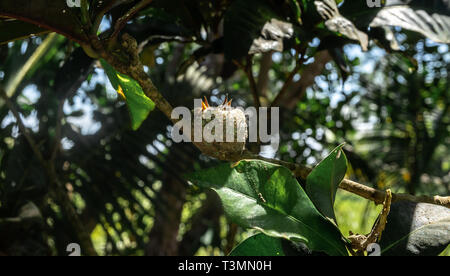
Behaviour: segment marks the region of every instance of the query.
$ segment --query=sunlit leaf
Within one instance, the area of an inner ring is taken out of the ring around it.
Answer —
[[[351,21],[344,17],[340,14],[336,4],[335,0],[324,0],[320,1],[316,1],[314,2],[319,13],[325,20],[325,24],[329,30],[340,33],[345,36],[353,40],[359,41],[361,46],[364,51],[368,51],[368,44],[369,40],[367,34],[357,29],[357,28]]]
[[[114,88],[122,98],[124,98],[127,103],[128,108],[130,112],[133,130],[137,130],[140,126],[145,120],[148,116],[151,111],[155,108],[154,102],[145,95],[140,85],[133,79],[129,77],[118,72],[104,60],[101,60],[101,63],[111,83]]]
[[[336,220],[334,209],[335,196],[339,186],[345,175],[347,170],[347,160],[343,150],[342,152],[343,145],[341,145],[333,150],[328,157],[318,164],[312,172],[307,178],[306,185],[306,191],[312,201],[320,212],[327,217]]]
[[[31,1],[27,0],[2,0],[0,3],[0,16],[4,16],[17,19],[37,25],[39,27],[57,32],[69,38],[78,42],[87,42],[89,39],[82,27],[79,17],[79,8],[69,8],[66,1],[44,0],[35,0]]]
[[[348,255],[340,233],[336,226],[323,216],[315,207],[303,189],[287,168],[261,161],[242,161],[233,167],[228,164],[195,173],[189,177],[193,183],[199,186],[215,190],[221,198],[225,212],[232,221],[243,227],[256,229],[269,236],[286,239],[297,242],[302,242],[311,250],[324,252],[330,255]]]
[[[429,13],[424,10],[415,10],[408,6],[405,5],[401,6],[395,6],[382,8],[370,24],[371,27],[392,26],[396,26],[413,31],[418,32],[436,42],[443,43],[450,43],[450,16],[439,14],[439,10],[434,13]]]

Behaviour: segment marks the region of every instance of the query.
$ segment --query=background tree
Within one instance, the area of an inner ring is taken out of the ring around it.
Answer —
[[[315,165],[343,141],[349,144],[343,148],[351,166],[346,176],[381,190],[391,188],[394,192],[449,195],[450,186],[448,77],[449,5],[444,1],[387,1],[385,8],[368,9],[365,1],[248,0],[196,1],[168,0],[150,1],[82,1],[82,8],[68,8],[65,1],[15,1],[0,2],[0,88],[3,98],[0,107],[0,255],[66,255],[66,245],[74,240],[80,243],[85,255],[159,255],[228,254],[235,244],[250,234],[227,219],[217,194],[190,185],[185,176],[195,170],[217,166],[219,162],[204,155],[191,144],[175,144],[170,139],[171,122],[167,117],[166,102],[150,95],[145,82],[132,75],[125,65],[135,62],[124,46],[121,35],[127,33],[137,40],[140,61],[159,93],[173,106],[193,106],[193,98],[208,97],[213,104],[220,104],[228,93],[239,106],[281,106],[281,148],[276,152],[266,146],[248,144],[248,149],[254,153],[300,164]],[[106,60],[118,71],[134,77],[160,110],[142,118],[133,117],[134,107],[110,84],[98,58]],[[376,205],[339,191],[335,208],[342,232],[368,232],[377,215]],[[136,132],[131,127],[142,123]],[[411,31],[426,35],[428,40]]]

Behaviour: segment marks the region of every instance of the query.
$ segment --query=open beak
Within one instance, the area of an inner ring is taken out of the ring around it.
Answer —
[[[202,100],[202,111],[203,111],[210,107],[207,99],[205,95],[204,100],[203,102]]]

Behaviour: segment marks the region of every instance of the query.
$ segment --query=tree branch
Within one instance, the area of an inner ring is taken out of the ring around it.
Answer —
[[[387,193],[350,180],[344,179],[340,185],[339,188],[364,198],[372,201],[378,205],[383,204]],[[261,160],[283,166],[291,170],[295,176],[304,179],[311,173],[313,169],[304,165],[296,164],[274,159],[270,159],[259,156],[249,152],[245,152],[242,157],[242,159],[254,159]],[[407,201],[422,203],[426,203],[443,206],[449,208],[450,208],[450,196],[446,197],[438,196],[415,196],[407,194],[396,194],[392,193],[392,202]]]
[[[294,77],[298,72],[305,61],[305,56],[306,48],[302,48],[304,49],[298,54],[302,55],[297,59],[296,60],[296,64],[293,70],[291,71],[278,94],[273,101],[271,105],[273,107],[275,107],[279,105],[281,101],[285,96],[285,95],[289,90],[289,88],[291,85]]]
[[[114,29],[114,31],[111,37],[110,45],[112,45],[116,42],[121,30],[126,26],[127,22],[131,20],[135,15],[137,13],[148,5],[153,1],[151,0],[142,0],[136,5],[131,8],[126,14],[119,18],[115,24]]]
[[[292,95],[284,99],[280,105],[292,110],[296,105],[303,97],[308,87],[312,86],[314,84],[316,76],[320,75],[328,62],[332,60],[332,58],[328,51],[324,50],[324,51],[319,52],[314,56],[315,61],[304,68],[302,72],[302,78],[298,82],[294,82],[288,90]]]
[[[385,200],[383,204],[383,208],[371,232],[367,235],[354,235],[352,232],[349,239],[352,243],[352,250],[352,254],[358,256],[364,256],[364,251],[366,251],[370,244],[372,244],[380,240],[383,232],[387,223],[387,219],[390,212],[391,205],[392,201],[392,195],[391,190],[386,190],[386,196]],[[355,253],[353,250],[357,250]]]
[[[13,74],[13,78],[9,80],[5,87],[6,91],[5,93],[8,97],[12,97],[15,93],[20,84],[26,76],[31,69],[36,65],[47,52],[51,47],[56,40],[58,36],[56,33],[50,33],[34,52],[31,56],[22,67],[18,71]]]
[[[123,39],[122,46],[126,52],[130,55],[130,64],[125,64],[117,59],[114,55],[103,52],[102,57],[106,60],[117,70],[122,73],[130,76],[137,81],[138,81],[147,96],[153,100],[158,108],[170,119],[171,118],[172,106],[159,92],[143,69],[143,66],[139,59],[136,40],[127,34],[124,34],[122,38]],[[339,187],[343,190],[350,192],[372,201],[377,204],[383,204],[386,197],[386,192],[369,187],[347,179],[344,179]],[[247,151],[243,153],[234,155],[229,161],[235,162],[244,159],[257,159],[285,166],[293,172],[295,176],[306,179],[313,169],[303,165],[286,162],[279,160],[265,158]],[[403,201],[409,201],[427,203],[444,206],[450,209],[450,197],[446,197],[436,196],[432,197],[428,196],[414,196],[406,194],[392,194],[392,202]],[[323,60],[327,60],[328,53]],[[234,61],[239,66],[243,66],[238,63]]]
[[[121,1],[122,0],[114,0],[116,1],[111,1],[107,3],[103,9],[96,15],[91,28],[91,35],[96,35],[99,28],[103,19],[104,15],[108,12],[114,7],[115,7],[117,3]]]
[[[252,65],[252,61],[251,56],[247,56],[247,61],[245,66],[235,60],[233,60],[234,64],[240,68],[246,75],[250,85],[250,87],[256,107],[257,108],[261,107],[261,103],[260,101],[259,94],[257,86],[255,79],[253,75]]]

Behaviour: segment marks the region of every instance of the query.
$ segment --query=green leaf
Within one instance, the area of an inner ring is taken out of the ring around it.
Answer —
[[[42,28],[41,28],[36,25],[12,19],[7,19],[3,20],[0,20],[0,45],[14,41],[24,39],[32,36],[45,34],[50,31]]]
[[[294,32],[292,24],[281,21],[270,5],[268,1],[262,0],[238,0],[233,2],[227,10],[224,20],[224,33],[225,55],[227,59],[239,59],[249,54],[259,53],[271,51],[283,51],[283,39],[287,39],[292,37]]]
[[[232,168],[228,163],[214,168],[194,173],[188,178],[196,185],[215,190],[221,198],[225,212],[232,221],[245,228],[250,228],[258,230],[269,236],[287,239],[292,241],[304,243],[310,250],[324,252],[330,255],[348,255],[345,245],[339,230],[333,223],[320,214],[303,189],[288,169],[284,167],[261,161],[241,161]]]
[[[359,41],[363,51],[367,51],[368,47],[369,39],[367,34],[361,31],[355,26],[353,22],[346,18],[341,15],[337,7],[335,0],[322,0],[320,1],[314,1],[317,11],[322,17],[325,21],[325,25],[329,30],[333,32],[337,32],[353,40]]]
[[[367,8],[367,3],[364,1],[345,1],[340,8],[341,13],[352,21],[359,29],[366,30],[370,25],[371,29],[379,27],[397,26],[407,30],[418,32],[436,42],[445,43],[450,43],[450,1],[444,0],[386,0],[385,6],[378,8]]]
[[[281,238],[277,238],[268,236],[260,233],[250,237],[245,240],[233,249],[229,256],[329,256],[325,254],[320,252],[314,252],[307,248],[307,246],[303,243],[298,242],[294,242]]]
[[[285,256],[285,255],[282,243],[282,239],[278,238],[271,237],[263,234],[257,234],[245,240],[241,243],[235,248],[233,250],[230,254],[230,256]]]
[[[370,27],[397,26],[409,30],[417,32],[434,41],[440,43],[450,43],[450,16],[442,14],[438,10],[431,13],[421,9],[420,10],[416,10],[406,4],[401,6],[396,6],[386,7],[380,10],[370,25]]]
[[[317,165],[310,175],[308,175],[306,182],[306,191],[312,201],[320,212],[325,216],[336,221],[334,210],[334,205],[336,193],[340,184],[344,178],[347,170],[347,158],[342,150],[344,143],[331,152],[324,160]]]
[[[154,102],[145,95],[141,87],[138,82],[131,78],[125,75],[118,72],[110,65],[106,61],[102,59],[101,63],[112,85],[121,96],[125,98],[130,113],[132,124],[133,130],[137,130],[145,120],[148,116],[151,111],[155,108]]]
[[[445,207],[422,203],[402,202],[392,204],[386,228],[382,236],[380,244],[383,256],[436,256],[446,249],[450,243],[450,209]]]
[[[80,9],[78,8],[69,8],[66,1],[60,0],[35,0],[31,1],[27,0],[0,0],[0,16],[5,16],[11,18],[15,18],[26,22],[31,23],[43,28],[57,32],[71,39],[81,43],[85,43],[89,41],[89,39],[82,27],[79,17]]]

